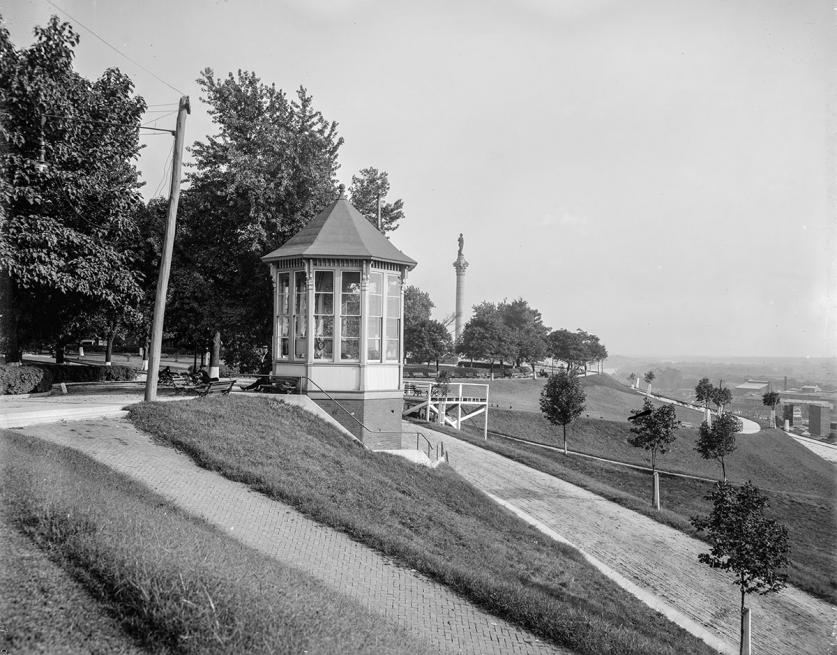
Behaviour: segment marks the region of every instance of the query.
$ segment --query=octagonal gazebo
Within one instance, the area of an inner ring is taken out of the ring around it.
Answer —
[[[339,197],[280,248],[262,258],[270,267],[274,287],[273,376],[300,378],[301,389],[369,447],[375,449],[400,448],[401,430],[403,359],[403,287],[407,271],[417,263],[399,250],[351,205],[342,189]]]

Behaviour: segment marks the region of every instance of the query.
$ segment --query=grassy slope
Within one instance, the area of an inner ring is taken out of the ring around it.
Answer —
[[[776,430],[765,430],[753,435],[737,435],[738,450],[727,458],[727,473],[732,482],[752,481],[769,494],[773,514],[790,528],[791,534],[791,580],[801,588],[832,601],[837,600],[837,574],[832,546],[837,540],[834,512],[835,483],[833,466]],[[547,452],[507,442],[489,446],[504,453],[562,477],[580,475],[578,483],[615,500],[690,533],[689,516],[710,511],[710,505],[702,498],[711,488],[710,484],[668,477],[662,481],[662,499],[668,511],[659,516],[648,507],[649,475],[615,466]],[[568,432],[568,446],[577,451],[638,464],[649,464],[646,451],[634,448],[625,441],[630,434],[628,423],[593,419],[580,419]],[[552,445],[560,444],[560,427],[550,425],[538,412],[493,409],[490,416],[490,430]],[[682,428],[671,450],[660,458],[660,468],[712,478],[719,477],[720,468],[717,462],[704,460],[693,450],[697,432],[692,428]],[[611,412],[642,397],[605,376],[584,378],[590,412],[594,415]],[[510,398],[517,386],[521,404],[534,404],[539,388],[530,381],[505,381],[502,389]],[[475,426],[464,431],[475,437],[482,435]],[[475,438],[473,442],[481,445],[481,439]]]
[[[325,522],[433,577],[503,617],[527,627],[543,637],[582,653],[664,653],[707,652],[705,645],[656,614],[586,564],[576,552],[550,540],[493,503],[446,467],[432,471],[392,456],[376,455],[353,445],[329,425],[298,409],[268,400],[233,397],[172,403],[143,404],[132,408],[131,417],[135,424],[184,450],[201,464],[294,506],[319,521]]]
[[[642,406],[644,396],[606,375],[592,375],[580,379],[587,398],[585,416],[591,418],[599,418],[612,421],[625,421],[630,412]],[[490,385],[490,403],[500,408],[540,413],[539,401],[541,390],[545,382],[544,378],[533,379],[524,379],[483,381]],[[703,420],[700,412],[676,406],[677,417],[686,424],[697,426]]]
[[[4,502],[0,507],[0,607],[0,653],[48,653],[56,655],[67,655],[86,652],[90,653],[137,654],[146,652],[128,635],[121,628],[118,621],[108,613],[106,606],[96,601],[82,585],[57,564],[13,525]]]
[[[314,652],[366,653],[373,652],[414,653],[426,652],[409,635],[316,580],[245,547],[201,521],[183,513],[142,486],[110,470],[78,452],[0,430],[0,447],[5,454],[0,471],[0,499],[10,521],[54,560],[74,576],[121,621],[123,627],[151,652],[208,653],[291,653]],[[95,629],[95,614],[80,595],[64,587],[52,601],[62,606],[60,616],[33,602],[15,603],[16,614],[0,614],[4,629],[24,627],[25,635],[15,634],[12,652],[59,652],[82,635]],[[120,640],[99,637],[70,652],[120,652]],[[41,626],[40,621],[58,621],[54,626]],[[57,634],[56,626],[71,634]],[[0,594],[5,597],[11,591],[5,587]],[[19,585],[12,593],[25,593]]]

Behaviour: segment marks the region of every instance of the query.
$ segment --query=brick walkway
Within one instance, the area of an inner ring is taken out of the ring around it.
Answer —
[[[321,580],[409,631],[439,652],[468,654],[547,653],[566,652],[540,642],[531,634],[485,612],[444,587],[411,570],[404,568],[377,552],[352,540],[344,534],[310,520],[293,509],[212,472],[197,468],[190,459],[171,448],[154,444],[148,435],[138,431],[125,419],[101,419],[75,422],[37,425],[21,428],[20,432],[80,450],[112,468],[133,477],[189,512],[212,523],[243,543]]]
[[[739,622],[739,593],[729,577],[697,562],[697,554],[708,550],[706,545],[680,532],[582,489],[491,452],[421,426],[420,430],[433,441],[443,440],[453,468],[475,486],[520,510],[633,584],[654,603],[668,607],[729,645],[728,650],[737,653]],[[801,654],[820,655],[837,651],[834,646],[837,623],[837,609],[791,586],[778,593],[766,596],[748,595],[747,605],[751,607],[753,652],[772,655]]]

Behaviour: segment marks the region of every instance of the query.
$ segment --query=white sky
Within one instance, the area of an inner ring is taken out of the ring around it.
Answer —
[[[213,132],[195,82],[201,68],[212,67],[218,76],[243,68],[289,92],[304,84],[327,119],[338,121],[343,138],[341,182],[369,164],[389,171],[393,197],[404,199],[407,218],[391,240],[419,263],[408,281],[430,292],[440,317],[453,311],[457,235],[465,234],[467,304],[522,296],[541,311],[549,327],[580,328],[599,334],[611,353],[630,355],[837,355],[837,295],[835,193],[835,12],[829,1],[736,0],[542,0],[438,2],[344,0],[236,2],[55,0],[57,5],[192,99],[193,111],[187,122],[187,144]],[[81,38],[76,66],[88,78],[113,65],[130,75],[149,104],[175,103],[180,95],[113,51],[76,23]],[[18,47],[31,43],[33,27],[58,12],[44,0],[16,0],[1,12]],[[171,146],[169,136],[149,137],[140,164],[149,194],[169,183],[163,172]],[[173,128],[175,116],[165,116],[157,124]]]

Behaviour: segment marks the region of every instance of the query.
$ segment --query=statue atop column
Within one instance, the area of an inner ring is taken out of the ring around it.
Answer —
[[[464,318],[464,280],[466,271],[469,265],[463,254],[464,242],[464,238],[461,232],[458,238],[458,253],[457,258],[453,265],[456,271],[456,302],[455,311],[454,342],[458,343],[462,334]]]

